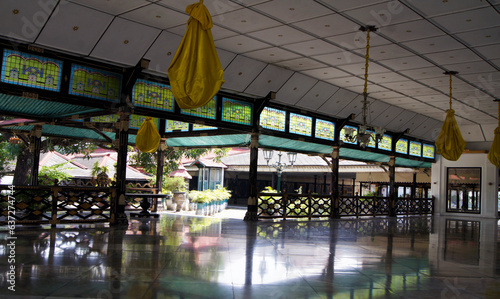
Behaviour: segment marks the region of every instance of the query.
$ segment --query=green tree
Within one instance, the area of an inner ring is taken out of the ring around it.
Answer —
[[[72,176],[66,172],[66,170],[75,169],[72,167],[67,167],[68,162],[64,162],[48,166],[41,166],[39,172],[39,185],[50,185],[54,184],[55,180],[59,181],[59,182],[68,180]]]

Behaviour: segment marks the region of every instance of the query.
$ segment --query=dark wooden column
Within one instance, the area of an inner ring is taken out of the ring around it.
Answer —
[[[42,126],[36,125],[30,133],[30,143],[29,145],[33,163],[32,164],[30,179],[30,186],[38,186],[39,168],[40,156],[41,146],[41,142]]]
[[[331,183],[330,191],[333,199],[332,205],[332,209],[331,218],[339,218],[339,162],[339,147],[334,145],[331,157],[332,155],[331,170],[332,170]]]
[[[244,218],[245,221],[257,221],[258,219],[257,213],[258,209],[258,191],[257,186],[258,164],[258,155],[259,135],[256,133],[252,133],[251,137],[250,152],[250,158],[249,181],[249,194],[247,210],[246,214]]]
[[[157,193],[161,193],[162,192],[162,188],[163,180],[162,182],[164,172],[165,158],[165,149],[164,140],[162,140],[158,149],[157,156],[157,164],[156,183]]]
[[[390,187],[389,194],[389,216],[396,216],[396,208],[397,192],[395,189],[395,157],[390,155],[390,159],[388,164],[389,166],[389,189]]]
[[[129,114],[121,112],[120,115],[120,124],[119,129],[116,135],[118,142],[117,167],[116,175],[117,193],[112,203],[113,211],[113,216],[111,220],[111,224],[116,225],[128,225],[128,220],[125,212],[126,200],[125,202],[126,184],[127,151],[128,142]]]

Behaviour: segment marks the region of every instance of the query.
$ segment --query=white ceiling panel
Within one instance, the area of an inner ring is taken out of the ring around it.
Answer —
[[[13,39],[22,41],[33,42],[48,19],[55,7],[54,3],[45,4],[41,2],[34,2],[30,0],[3,0],[1,9],[3,12],[0,21],[0,35]]]
[[[223,84],[223,88],[235,91],[242,92],[249,86],[262,71],[266,67],[265,63],[243,56],[239,55],[232,61],[224,71],[224,77],[225,83]]]
[[[336,91],[334,95],[323,104],[323,105],[317,109],[323,113],[324,113],[336,116],[339,116],[339,112],[348,104],[355,98],[359,96],[359,94],[350,91],[342,88]]]
[[[255,5],[252,7],[266,14],[272,15],[277,18],[284,22],[289,23],[307,19],[316,18],[329,13],[331,13],[323,7],[323,6],[315,2],[299,0],[276,0],[272,1],[269,1],[261,4]]]
[[[326,3],[332,7],[336,10],[341,11],[350,10],[362,7],[376,4],[384,2],[387,2],[387,0],[351,0],[347,1],[329,0],[323,0],[322,2]]]
[[[123,18],[138,22],[142,22],[146,25],[161,29],[165,29],[174,27],[185,24],[187,27],[187,22],[190,17],[186,14],[171,10],[159,5],[155,4],[151,4],[125,13],[120,16]]]
[[[343,16],[339,14],[331,14],[320,17],[312,18],[304,21],[293,23],[293,25],[311,33],[318,37],[328,37],[341,34],[350,33],[356,31],[360,26]]]
[[[465,47],[460,42],[448,35],[439,36],[422,39],[404,42],[402,44],[412,50],[424,54],[438,52],[448,51],[458,49]]]
[[[423,137],[432,136],[431,140],[435,140],[439,134],[440,131],[442,126],[442,122],[435,119],[429,118],[428,118],[417,127],[411,131],[410,132],[411,135]]]
[[[150,4],[150,2],[142,0],[130,0],[126,1],[120,0],[109,0],[105,1],[99,0],[70,0],[72,2],[90,7],[113,15],[118,15],[137,8]],[[40,4],[44,3],[41,0],[39,3]],[[32,0],[28,2],[33,2]]]
[[[317,39],[286,45],[282,46],[284,48],[297,53],[307,56],[314,56],[329,53],[342,52],[344,50],[327,42]]]
[[[339,68],[345,71],[359,76],[360,75],[364,77],[365,71],[365,64],[364,62],[362,63],[353,63],[341,65],[338,65],[338,69]],[[389,71],[390,70],[386,68],[377,63],[373,62],[369,63],[369,69],[368,67],[369,74],[385,73]],[[370,79],[370,75],[368,78]]]
[[[488,72],[494,72],[497,70],[492,66],[484,61],[474,61],[476,62],[471,62],[455,64],[443,65],[443,67],[448,68],[446,69],[451,70],[459,72],[458,76],[461,76],[467,74],[485,73]]]
[[[389,82],[398,82],[410,80],[406,77],[401,75],[394,72],[389,72],[373,74],[370,72],[368,79],[369,81],[377,84],[381,84]],[[369,67],[369,72],[371,69],[369,65]]]
[[[295,105],[301,107],[312,110],[316,110],[324,104],[327,100],[333,96],[333,94],[339,90],[339,88],[333,85],[323,82],[319,82],[313,86]]]
[[[495,44],[493,45],[484,46],[480,47],[476,47],[475,50],[477,51],[487,59],[500,59],[500,44]]]
[[[122,64],[133,66],[137,64],[146,52],[153,42],[159,35],[161,31],[157,29],[120,18],[115,18],[95,47],[89,56],[110,61],[115,61]]]
[[[218,18],[221,14],[236,10],[242,8],[242,6],[238,4],[231,1],[205,1],[204,4],[210,13],[213,18]],[[196,1],[190,0],[159,0],[157,3],[163,6],[176,9],[176,10],[184,12],[186,10],[187,6],[196,3]]]
[[[277,62],[276,64],[281,67],[293,69],[299,71],[303,70],[307,70],[326,67],[326,65],[322,63],[312,59],[308,58],[296,58],[298,59],[294,59],[285,61]]]
[[[354,63],[361,63],[365,61],[364,57],[362,57],[356,54],[347,51],[344,51],[340,52],[321,55],[313,56],[314,59],[324,62],[325,64],[332,65],[336,65],[336,66],[349,64]]]
[[[280,61],[290,60],[302,57],[300,55],[277,47],[271,47],[267,48],[249,52],[245,53],[245,56],[269,63],[276,63]]]
[[[432,64],[423,58],[413,56],[411,57],[405,57],[386,60],[383,61],[382,64],[394,70],[399,71],[415,69],[418,69],[432,66]]]
[[[392,25],[387,26],[380,29],[380,34],[387,36],[392,39],[401,42],[433,37],[439,36],[444,34],[443,31],[438,28],[427,21],[421,19],[419,20]]]
[[[231,30],[224,28],[221,27],[217,25],[214,25],[211,30],[214,41],[238,35],[237,33]],[[182,27],[184,31],[180,31],[179,35],[184,35],[186,30],[186,25],[181,26],[175,27],[175,29]],[[172,27],[168,30],[173,32]]]
[[[483,132],[480,125],[460,125],[460,130],[465,141],[468,142],[478,142],[485,141],[485,136],[484,138]]]
[[[358,87],[362,89],[364,86],[364,80],[360,78],[352,76],[347,76],[349,77],[337,78],[328,79],[324,80],[326,81],[337,86],[342,86],[346,88],[351,87]],[[358,94],[361,92],[357,92]]]
[[[388,2],[368,6],[351,10],[345,12],[345,14],[356,19],[365,25],[374,25],[377,27],[383,27],[399,23],[420,19],[419,15],[415,13],[402,4],[395,1],[386,1]]]
[[[405,126],[408,121],[417,115],[416,113],[411,111],[406,110],[404,111],[403,111],[396,117],[390,122],[386,125],[386,128],[392,131],[399,132],[401,132],[407,129]]]
[[[468,49],[458,49],[452,52],[445,51],[447,52],[430,53],[425,56],[441,65],[456,64],[460,63],[478,61],[482,59],[472,51]]]
[[[298,102],[319,80],[304,75],[299,73],[294,73],[284,85],[278,91],[276,97],[276,101],[284,103],[291,104]]]
[[[425,122],[428,118],[427,116],[420,114],[417,113],[414,117],[408,120],[407,123],[403,124],[402,127],[405,128],[410,128],[410,135],[411,135],[415,136],[412,131],[413,130],[418,127]]]
[[[235,53],[229,51],[223,50],[217,48],[217,53],[223,69],[226,69],[227,67],[237,56]]]
[[[59,7],[57,13],[54,13],[48,21],[40,35],[36,41],[38,44],[84,55],[88,55],[94,47],[112,20],[113,16],[99,11],[68,2],[66,2]]]
[[[330,67],[326,67],[328,68],[322,68],[302,71],[302,73],[315,78],[323,80],[337,78],[346,77],[350,76],[349,74],[343,71],[336,68]]]
[[[271,28],[252,32],[247,35],[253,37],[258,40],[266,42],[273,45],[278,46],[295,43],[311,40],[313,38],[307,34],[295,29],[288,26],[280,26]]]
[[[449,14],[471,9],[476,8],[485,7],[489,4],[485,1],[445,1],[423,0],[416,1],[408,0],[403,0],[404,3],[410,4],[419,10],[423,14],[428,17]]]
[[[148,50],[143,57],[150,60],[149,69],[152,71],[166,74],[167,70],[171,63],[172,59],[173,59],[181,41],[182,37],[174,34],[168,33],[164,31],[153,44]]]
[[[272,65],[267,65],[265,68],[250,85],[244,92],[250,94],[254,94],[262,97],[266,95],[271,91],[275,92],[280,89],[283,84],[293,75],[293,71],[288,70]]]
[[[221,17],[213,18],[213,23],[240,33],[246,33],[264,29],[274,27],[281,25],[280,23],[268,17],[253,11],[249,9],[240,9],[226,13]]]
[[[462,32],[487,28],[494,26],[498,17],[498,12],[494,8],[490,7],[486,7],[482,8],[469,10],[452,14],[445,15],[431,18],[440,25],[447,29],[448,32],[455,33]]]
[[[496,124],[482,124],[481,127],[483,134],[484,138],[485,136],[485,141],[493,141],[495,135],[494,132],[497,126]]]
[[[392,99],[397,98],[401,99],[402,98],[402,94],[394,91],[386,90],[387,91],[373,92],[369,90],[371,90],[371,86],[368,87],[369,94],[370,96],[379,100],[385,101],[387,99]],[[411,98],[405,97],[403,98],[408,99],[410,99]]]
[[[487,28],[479,30],[470,31],[462,33],[457,33],[455,36],[466,43],[470,46],[475,47],[493,44],[497,44],[500,39],[500,31],[499,22],[492,22],[492,25],[496,25],[497,27]]]
[[[214,41],[215,46],[238,54],[254,51],[261,49],[268,48],[270,45],[266,43],[258,41],[252,38],[243,35],[240,35],[227,38]]]
[[[358,122],[362,122],[362,118],[361,114],[363,105],[363,96],[359,95],[357,97],[350,101],[347,105],[343,107],[343,109],[338,112],[338,117],[343,118],[348,118],[350,114],[354,113],[356,115],[355,117],[355,121]]]
[[[366,33],[357,30],[354,32],[328,37],[327,36],[326,40],[330,41],[341,47],[349,50],[353,50],[357,49],[366,48]],[[371,38],[376,35],[376,33],[371,35],[370,46],[376,46],[389,44],[391,42],[386,39],[382,37],[378,36],[375,38]]]
[[[402,70],[400,71],[402,74],[414,79],[418,80],[422,79],[435,78],[443,77],[443,74],[444,70],[438,67],[432,66],[430,67],[424,67],[415,69],[407,70]]]
[[[377,116],[372,118],[371,124],[375,126],[380,126],[385,127],[392,121],[396,118],[404,111],[402,108],[395,106],[390,105],[385,109]],[[377,105],[378,108],[381,105]]]
[[[382,60],[395,58],[402,57],[413,56],[413,53],[409,51],[398,45],[393,44],[384,45],[375,47],[370,47],[369,51],[369,55],[370,59],[375,60]],[[356,52],[362,55],[366,55],[366,48],[356,50]]]

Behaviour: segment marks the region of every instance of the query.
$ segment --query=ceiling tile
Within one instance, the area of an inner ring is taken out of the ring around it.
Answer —
[[[370,47],[369,51],[369,55],[370,59],[377,61],[378,60],[392,59],[394,58],[411,56],[415,54],[405,49],[398,45],[394,44],[388,44],[390,45],[385,45],[374,47]],[[360,49],[354,50],[358,53],[362,55],[366,55],[366,49],[362,48],[364,49]]]
[[[150,3],[143,0],[131,0],[127,1],[119,0],[109,0],[105,1],[99,0],[72,0],[70,1],[79,4],[83,5],[114,15],[118,15],[145,5],[147,5]]]
[[[226,13],[222,17],[218,18],[213,18],[213,23],[218,25],[222,27],[230,29],[240,33],[246,33],[278,26],[282,24],[270,18],[249,9],[244,8]]]
[[[399,24],[391,25],[381,28],[378,32],[383,35],[388,37],[398,42],[403,42],[407,41],[439,36],[444,34],[441,30],[427,21],[421,19],[415,21],[407,22]]]
[[[351,75],[343,71],[333,67],[328,67],[326,68],[322,68],[310,70],[306,70],[302,71],[302,73],[315,78],[323,80],[350,76]]]
[[[249,37],[242,35],[231,37],[214,41],[215,46],[238,54],[249,52],[269,47],[270,45],[266,43],[261,42]]]
[[[357,49],[366,48],[366,34],[358,30],[354,32],[328,37],[325,39],[335,44],[343,48],[351,50]],[[380,36],[373,37],[377,34],[375,34],[370,36],[370,46],[376,46],[388,44],[391,42]]]
[[[331,13],[331,12],[323,6],[313,1],[293,0],[275,0],[252,6],[256,9],[265,13],[265,14],[272,15],[277,18],[287,23],[289,23],[307,19],[316,18],[323,15]]]
[[[221,63],[223,69],[226,69],[227,67],[237,56],[235,53],[217,48],[216,47],[217,54],[218,52],[219,59]]]
[[[413,57],[405,57],[386,60],[382,61],[381,64],[386,66],[397,71],[401,71],[415,69],[430,67],[432,66],[432,64],[424,59],[416,56],[411,56]]]
[[[431,18],[440,25],[447,29],[447,31],[451,33],[455,33],[474,30],[492,27],[500,25],[500,21],[498,17],[498,12],[494,8],[490,7],[486,7],[484,8],[474,9],[447,15]]]
[[[364,82],[364,80],[360,78],[352,76],[347,76],[349,77],[337,78],[328,79],[324,80],[335,85],[347,88],[348,87],[358,87],[363,88]]]
[[[400,93],[394,91],[386,90],[387,91],[374,92],[370,91],[370,85],[369,87],[369,95],[374,98],[378,100],[381,100],[388,103],[392,103],[393,102],[387,100],[390,99],[399,99],[399,102],[403,101],[401,100],[403,99],[407,99],[406,97],[402,97],[404,96]]]
[[[439,134],[440,131],[442,126],[442,121],[437,120],[432,118],[427,118],[427,119],[414,129],[410,131],[410,135],[416,136],[422,138],[424,138],[428,140],[435,140]],[[407,127],[413,128],[413,126],[409,126]]]
[[[495,59],[500,59],[500,44],[495,44],[493,45],[484,46],[480,47],[476,47],[475,50],[485,57],[485,58],[490,60]]]
[[[362,63],[353,63],[345,65],[338,65],[339,68],[347,72],[349,72],[355,75],[360,75],[364,76],[365,72],[365,64],[364,62]],[[369,62],[368,70],[369,74],[384,73],[386,73],[390,70],[386,68],[377,63],[371,62],[370,64]],[[368,78],[370,79],[370,75]]]
[[[466,43],[470,46],[475,47],[493,44],[497,44],[500,39],[500,27],[496,26],[498,27],[488,28],[478,30],[470,31],[456,34],[455,36]]]
[[[449,101],[449,96],[442,94],[437,94],[435,95],[416,96],[415,97],[416,99],[422,102],[427,103],[439,102],[443,102],[443,101],[448,103]]]
[[[90,55],[93,57],[124,64],[127,65],[136,65],[143,56],[154,41],[159,35],[161,31],[157,29],[120,18],[115,18],[93,50]]]
[[[402,4],[396,1],[389,1],[387,2],[368,6],[351,10],[345,12],[345,14],[357,20],[364,25],[374,25],[377,27],[383,27],[403,22],[406,22],[420,19],[420,16],[412,11]]]
[[[472,51],[468,49],[459,49],[461,50],[448,51],[444,52],[432,53],[426,55],[426,57],[432,60],[441,65],[453,64],[476,61],[481,60],[481,58]]]
[[[410,80],[405,80],[407,81],[391,82],[387,82],[383,84],[386,88],[402,91],[409,89],[420,88],[424,86],[422,85],[417,82]]]
[[[397,132],[401,132],[407,129],[408,128],[404,126],[408,123],[408,121],[417,115],[416,113],[411,111],[407,110],[403,111],[396,117],[385,126],[386,129]]]
[[[373,5],[378,3],[387,2],[386,0],[351,0],[347,1],[329,0],[325,0],[321,1],[324,2],[335,9],[335,10],[340,11],[350,10],[366,6]]]
[[[373,118],[372,119],[371,124],[375,126],[380,126],[385,127],[392,121],[397,117],[404,111],[402,108],[390,105],[388,105],[388,107],[383,110],[379,115]],[[378,101],[377,104],[379,104]],[[382,105],[377,105],[380,106]]]
[[[443,74],[444,70],[440,68],[433,66],[429,67],[425,67],[416,69],[406,70],[401,70],[400,72],[404,75],[408,76],[410,78],[417,80],[422,79],[443,77]]]
[[[211,30],[214,41],[226,38],[231,37],[238,35],[237,33],[231,30],[224,28],[221,27],[217,25],[214,25]],[[179,34],[184,35],[186,30],[186,26],[184,25],[182,29],[183,29],[182,33]],[[172,28],[170,28],[169,31],[172,31]],[[177,28],[179,27],[174,27]]]
[[[448,35],[442,35],[440,36],[426,38],[418,40],[403,42],[402,44],[410,49],[422,54],[446,51],[464,48],[464,45],[459,42],[455,39]]]
[[[382,84],[388,82],[392,82],[390,83],[405,81],[410,80],[406,77],[401,75],[394,72],[382,72],[384,73],[369,74],[368,81],[377,84]],[[370,66],[369,69],[370,71]]]
[[[126,19],[134,21],[150,26],[161,29],[165,29],[178,26],[184,24],[187,26],[187,22],[189,18],[188,14],[177,12],[172,10],[156,4],[151,4],[125,13],[120,16]]]
[[[90,53],[106,29],[113,19],[111,15],[92,9],[71,3],[67,2],[59,7],[57,13],[54,13],[48,21],[36,41],[39,44],[62,50],[76,53],[86,55]]]
[[[291,52],[277,47],[271,47],[269,48],[263,49],[245,53],[245,56],[259,60],[269,63],[275,63],[281,61],[294,59],[300,57],[300,55]]]
[[[255,39],[263,41],[273,45],[277,46],[301,42],[313,39],[313,37],[309,35],[298,30],[292,28],[288,26],[280,26],[249,33],[248,35],[255,38]]]
[[[323,82],[319,82],[313,86],[295,105],[302,107],[307,109],[316,110],[324,104],[328,99],[332,97],[333,94],[339,90],[339,88],[333,85]]]
[[[293,23],[293,26],[295,26],[309,32],[315,36],[321,38],[337,35],[341,34],[354,32],[358,30],[360,26],[350,20],[339,14],[330,14],[325,16],[313,18],[304,21]]]
[[[34,2],[30,0],[4,0],[2,3],[2,16],[0,19],[0,35],[10,38],[29,42],[33,42],[49,18],[55,6],[53,4],[45,5],[41,2]]]
[[[169,67],[183,37],[174,34],[163,31],[153,44],[148,50],[143,57],[150,60],[149,69],[153,71],[166,74]]]
[[[225,13],[242,8],[242,6],[238,4],[231,1],[207,1],[203,3],[208,10],[212,18],[218,18],[220,14]],[[162,0],[155,2],[161,5],[166,7],[175,9],[181,12],[185,12],[188,5],[195,3],[195,1],[191,0]]]
[[[307,56],[314,56],[322,54],[338,52],[344,51],[344,50],[327,42],[317,39],[311,40],[297,43],[284,45],[282,48]]]
[[[484,138],[483,132],[480,125],[460,125],[460,130],[465,141],[468,142],[478,142],[485,141],[485,136]]]
[[[330,65],[334,65],[336,66],[349,64],[356,63],[361,63],[365,61],[365,58],[347,51],[341,51],[343,52],[332,53],[314,56],[312,57],[315,59],[323,62]]]
[[[431,17],[444,14],[449,14],[471,9],[483,7],[488,6],[488,3],[485,1],[446,1],[424,0],[415,1],[409,0],[404,0],[405,4],[413,7],[419,11],[427,17]]]
[[[495,136],[494,132],[495,128],[496,130],[497,124],[482,124],[481,127],[483,134],[485,137],[485,141],[493,141]]]
[[[371,94],[372,96],[380,101],[384,102],[388,104],[393,105],[400,107],[403,105],[408,105],[408,106],[412,104],[415,105],[419,104],[418,102],[411,98],[407,97],[402,97],[400,94],[399,97],[384,97],[380,96],[377,94]]]
[[[446,69],[455,71],[459,72],[459,76],[466,74],[481,73],[490,72],[494,72],[497,70],[489,64],[484,61],[476,61],[474,62],[469,62],[465,63],[453,64],[443,65]]]
[[[327,114],[332,115],[339,117],[341,115],[337,114],[349,103],[355,98],[360,95],[350,91],[343,88],[338,89],[334,95],[326,101],[323,105],[318,108],[318,111],[322,111],[322,112]],[[346,117],[349,115],[345,116]]]
[[[277,101],[288,104],[295,103],[305,95],[319,80],[304,75],[299,73],[294,73],[282,87],[278,90],[276,100]]]
[[[305,58],[299,58],[291,60],[278,62],[276,64],[279,66],[299,71],[326,67],[326,65],[322,63],[312,59],[303,57]]]
[[[225,82],[222,87],[225,89],[233,90],[239,92],[243,92],[255,79],[262,71],[266,67],[265,63],[239,55],[232,61],[224,71],[224,78]]]
[[[243,91],[246,93],[251,94],[263,97],[267,95],[271,91],[275,92],[280,89],[283,84],[293,75],[293,71],[288,70],[272,65],[267,65],[263,71],[259,74],[246,90]]]
[[[428,119],[429,119],[428,117],[417,113],[413,118],[409,119],[408,120],[402,127],[406,128],[410,128],[410,135],[412,135],[412,131],[413,129],[418,127],[419,126]]]

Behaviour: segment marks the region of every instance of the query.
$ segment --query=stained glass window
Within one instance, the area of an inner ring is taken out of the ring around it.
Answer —
[[[426,158],[434,159],[435,157],[435,146],[430,144],[425,144],[424,142],[423,147],[423,151],[422,156]]]
[[[132,95],[132,100],[135,106],[139,106],[144,107],[155,109],[164,110],[172,112],[174,111],[173,98],[173,94],[171,90],[169,85],[159,83],[155,82],[138,79],[135,84],[133,88]]]
[[[143,123],[146,118],[146,116],[136,115],[132,115],[130,116],[129,127],[135,129],[139,129]],[[152,118],[153,121],[157,129],[158,129],[159,123],[159,119],[157,118]]]
[[[7,83],[54,91],[60,91],[60,86],[61,76],[63,63],[61,61],[43,57],[6,49],[5,48],[3,58],[1,76],[1,81]]]
[[[422,144],[419,142],[414,141],[410,141],[410,155],[415,156],[416,156],[420,157],[421,155]]]
[[[290,113],[290,125],[289,129],[290,133],[298,134],[300,135],[311,136],[312,134],[312,118],[307,116],[302,115],[293,113]]]
[[[120,116],[117,114],[111,114],[109,115],[103,115],[99,116],[91,117],[91,122],[97,122],[110,123],[114,123],[120,120]]]
[[[399,139],[396,144],[396,151],[397,153],[408,154],[408,140],[406,139]]]
[[[316,119],[315,136],[317,138],[329,140],[333,141],[335,137],[335,124],[331,122],[319,119]]]
[[[252,124],[252,114],[253,106],[252,104],[241,101],[225,98],[223,98],[222,117],[223,121],[241,124],[250,125]]]
[[[216,118],[216,98],[214,97],[213,99],[209,101],[206,105],[197,108],[191,109],[182,109],[181,112],[183,114],[195,116],[203,118],[214,119]]]
[[[369,147],[374,148],[376,147],[376,143],[375,141],[376,135],[375,131],[369,130],[367,130],[365,131],[371,135],[371,137],[368,144],[365,146]]]
[[[183,131],[188,131],[189,129],[189,124],[185,122],[174,120],[168,120],[167,118],[165,126],[165,132]]]
[[[340,137],[341,141],[342,141],[349,144],[357,144],[357,139],[358,129],[355,127],[346,125],[346,126],[343,127],[340,133]]]
[[[392,149],[392,138],[390,135],[384,134],[381,140],[380,140],[378,144],[378,148],[381,149],[389,151],[393,150]]]
[[[264,128],[280,131],[285,131],[285,123],[286,119],[285,115],[286,115],[285,111],[277,109],[266,107],[265,107],[261,113],[260,116],[260,125]]]
[[[218,127],[209,126],[198,124],[193,124],[193,131],[208,130],[216,130],[217,128]]]
[[[114,73],[83,66],[73,64],[71,69],[70,94],[110,101],[119,101],[120,97],[121,81],[121,75]]]

